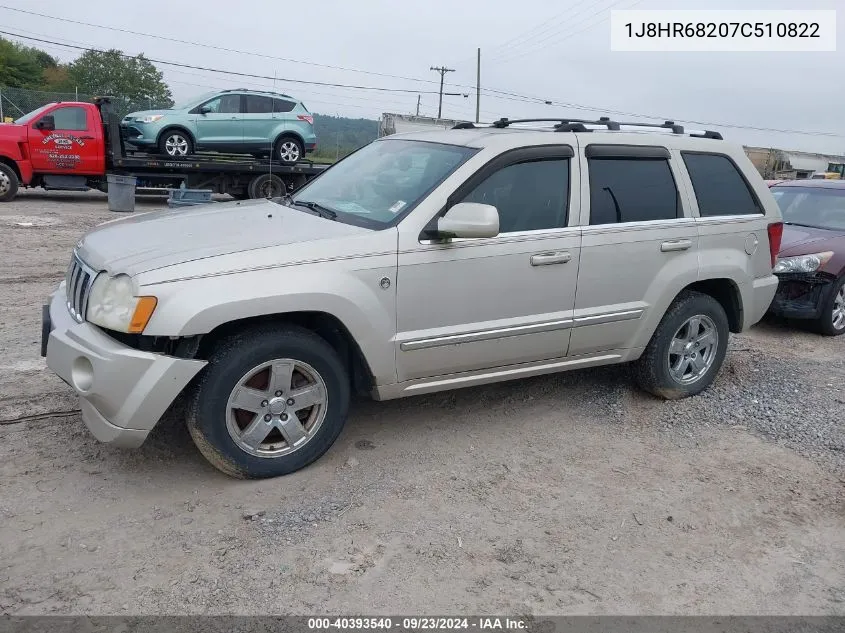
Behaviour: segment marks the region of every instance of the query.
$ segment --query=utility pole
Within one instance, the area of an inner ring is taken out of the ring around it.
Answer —
[[[442,118],[442,104],[444,81],[444,77],[447,72],[455,72],[455,70],[442,66],[440,67],[430,67],[430,70],[435,71],[439,73],[441,77],[440,82],[439,101],[438,114],[438,119]]]
[[[476,97],[476,123],[480,123],[480,92],[481,70],[481,50],[479,47],[477,50],[477,74]]]
[[[421,95],[418,94],[418,97],[416,109],[416,116],[419,116],[420,114],[420,109]]]

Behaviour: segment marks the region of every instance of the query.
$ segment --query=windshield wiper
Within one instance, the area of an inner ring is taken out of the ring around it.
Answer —
[[[293,200],[291,199],[289,204],[294,205],[298,205],[309,209],[321,217],[332,220],[337,220],[337,212],[316,202],[309,201]]]

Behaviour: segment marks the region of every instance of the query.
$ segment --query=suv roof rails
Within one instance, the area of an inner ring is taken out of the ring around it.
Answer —
[[[597,120],[564,118],[552,118],[512,119],[502,118],[490,124],[493,128],[503,129],[513,124],[520,123],[548,122],[555,123],[554,130],[558,132],[587,132],[592,131],[585,125],[605,126],[608,130],[619,131],[621,126],[663,129],[669,129],[674,134],[685,134],[684,127],[672,121],[666,121],[662,123],[650,123],[615,121],[607,117],[601,117]],[[722,140],[722,136],[719,132],[708,130],[701,133],[689,133],[690,136],[695,137]]]
[[[254,89],[248,88],[241,88],[237,89],[229,89],[221,90],[220,93],[239,92],[247,92],[272,95],[286,98],[293,99],[290,95],[285,94],[271,91]]]

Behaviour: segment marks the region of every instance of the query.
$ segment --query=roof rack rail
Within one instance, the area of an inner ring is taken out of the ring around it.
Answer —
[[[248,92],[271,95],[288,98],[294,98],[289,95],[272,91],[249,88],[240,88],[236,89],[227,89],[219,91],[220,93],[239,92]]]
[[[666,121],[662,123],[650,123],[615,121],[607,117],[601,117],[597,120],[564,118],[550,118],[516,119],[501,118],[490,125],[495,128],[503,129],[513,124],[524,123],[547,122],[556,123],[554,129],[558,132],[585,132],[592,131],[585,126],[587,125],[603,126],[610,130],[617,131],[621,130],[621,126],[669,129],[674,134],[686,134],[683,126],[672,121]],[[701,133],[690,133],[689,135],[695,137],[722,140],[722,135],[718,132],[706,130]]]

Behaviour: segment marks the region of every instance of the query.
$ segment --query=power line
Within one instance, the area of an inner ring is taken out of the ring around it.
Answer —
[[[15,12],[63,22],[139,36],[146,37],[176,43],[202,47],[223,52],[242,54],[269,59],[330,69],[364,74],[408,81],[436,84],[435,80],[408,77],[378,72],[295,59],[251,51],[247,51],[199,42],[191,41],[117,27],[86,22],[36,12],[0,4],[0,8]]]
[[[481,91],[492,98],[544,105],[563,107],[580,110],[650,119],[673,120],[697,125],[811,136],[842,138],[842,134],[751,126],[739,124],[706,122],[676,117],[668,117],[621,111],[600,107],[574,103],[488,88]],[[329,87],[386,92],[425,94],[439,94],[438,91],[376,87],[280,78],[218,69],[149,58],[144,58],[151,62],[175,67],[243,77]],[[91,50],[96,52],[105,53],[105,51],[87,46],[73,45],[42,38],[38,38],[7,31],[0,30],[0,34],[16,37],[21,39],[79,50]],[[118,52],[121,57],[131,59],[135,57]],[[459,87],[475,87],[459,84],[452,84]]]
[[[415,89],[391,88],[314,81],[277,77],[217,69],[145,57],[150,62],[182,68],[186,68],[250,78],[264,79],[309,85],[329,86],[353,89],[386,92],[437,94],[437,91],[422,91]],[[0,34],[7,35],[37,42],[62,46],[73,49],[103,53],[108,52],[96,48],[69,44],[28,36],[6,31],[0,30]],[[137,56],[129,55],[116,51],[119,56],[129,59],[133,59]]]

